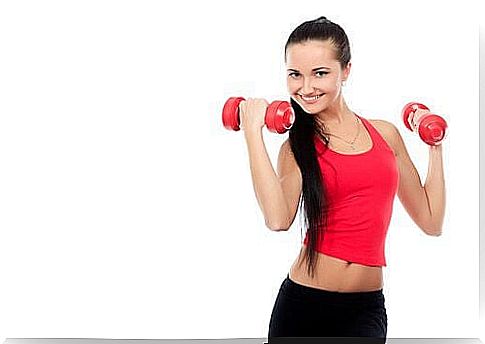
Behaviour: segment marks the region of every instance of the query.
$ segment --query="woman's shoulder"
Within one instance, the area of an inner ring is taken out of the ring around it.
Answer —
[[[380,119],[367,119],[379,133],[385,140],[388,145],[392,148],[394,152],[396,152],[395,145],[395,136],[398,129],[396,127],[393,123],[386,120]]]
[[[375,126],[379,126],[381,129],[385,130],[390,131],[394,130],[395,125],[391,122],[383,119],[366,119],[370,122]]]

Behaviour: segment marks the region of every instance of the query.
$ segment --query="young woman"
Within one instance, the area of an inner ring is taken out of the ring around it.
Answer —
[[[387,317],[383,292],[382,266],[386,266],[384,244],[392,212],[393,201],[396,194],[413,221],[428,235],[439,236],[444,218],[445,198],[441,145],[429,147],[430,156],[428,174],[424,187],[396,126],[386,120],[368,119],[353,112],[347,105],[342,94],[342,86],[349,76],[351,67],[349,41],[343,29],[323,16],[315,20],[304,22],[291,33],[285,46],[285,58],[288,90],[296,117],[288,138],[282,145],[278,157],[277,174],[273,169],[262,139],[265,112],[268,105],[267,100],[250,98],[240,104],[241,125],[248,147],[251,171],[256,197],[266,220],[266,226],[275,231],[286,231],[293,224],[299,204],[304,208],[306,235],[300,252],[283,282],[276,299],[270,320],[268,337],[375,337],[385,341],[387,334]],[[418,110],[415,115],[422,115],[423,110]]]

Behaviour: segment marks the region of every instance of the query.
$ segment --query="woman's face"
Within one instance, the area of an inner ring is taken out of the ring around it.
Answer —
[[[350,68],[350,62],[344,70],[341,69],[339,62],[334,57],[334,49],[332,45],[329,41],[321,41],[313,40],[302,43],[292,44],[288,47],[286,55],[287,81],[288,92],[293,99],[308,113],[314,114],[320,112],[336,102],[339,98],[341,94],[341,87],[342,81],[347,79]]]

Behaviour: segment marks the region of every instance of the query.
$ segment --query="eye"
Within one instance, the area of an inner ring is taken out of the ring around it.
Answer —
[[[291,77],[296,77],[300,74],[296,72],[291,72],[293,73],[289,73],[288,76]]]
[[[322,76],[328,74],[328,72],[322,71],[318,71],[316,72],[317,76],[319,73],[324,74],[319,76]]]

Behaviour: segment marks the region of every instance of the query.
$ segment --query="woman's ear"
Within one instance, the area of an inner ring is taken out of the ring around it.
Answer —
[[[345,69],[344,70],[344,78],[342,79],[347,80],[350,73],[351,66],[351,62],[348,62],[348,63]]]

